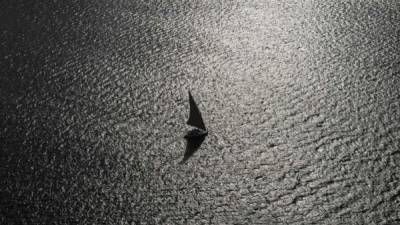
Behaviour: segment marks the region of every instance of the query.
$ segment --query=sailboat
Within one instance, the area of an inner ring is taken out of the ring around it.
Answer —
[[[181,163],[186,161],[188,159],[193,155],[195,151],[197,151],[207,135],[208,135],[208,132],[205,125],[199,109],[190,91],[188,92],[189,96],[189,100],[190,108],[189,118],[187,122],[187,124],[195,128],[191,130],[183,137],[187,140],[187,142],[186,149],[184,157]]]

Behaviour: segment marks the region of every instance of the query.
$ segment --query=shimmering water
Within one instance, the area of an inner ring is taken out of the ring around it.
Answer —
[[[0,65],[0,224],[357,224],[400,224],[400,149],[400,59],[399,55],[400,5],[398,1],[234,1],[91,1],[6,1],[0,3],[1,48]],[[189,108],[187,92],[190,88],[198,104],[210,132],[202,146],[184,165],[178,165],[184,154],[185,142],[182,137],[189,128],[185,125]]]

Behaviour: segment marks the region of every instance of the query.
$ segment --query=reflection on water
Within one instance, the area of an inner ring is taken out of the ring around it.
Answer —
[[[356,224],[393,224],[399,221],[399,188],[398,163],[400,107],[399,102],[399,5],[396,1],[376,2],[353,1],[328,3],[320,1],[218,1],[167,1],[117,1],[113,3],[104,1],[23,3],[10,1],[3,3],[1,16],[0,139],[3,149],[0,156],[1,198],[0,222],[5,224],[16,223],[194,224]],[[182,137],[188,129],[185,124],[188,111],[187,92],[190,88],[195,95],[210,134],[199,150],[185,164],[179,164],[185,151],[185,141]]]
[[[203,142],[204,142],[205,138],[205,136],[201,136],[197,138],[187,139],[186,142],[186,148],[184,156],[182,161],[180,162],[182,163],[186,162],[200,147]]]

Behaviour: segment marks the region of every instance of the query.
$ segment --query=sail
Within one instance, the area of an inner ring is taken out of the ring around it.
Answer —
[[[193,126],[200,129],[205,130],[206,130],[201,114],[189,90],[189,95],[190,111],[189,118],[187,122],[188,125]]]

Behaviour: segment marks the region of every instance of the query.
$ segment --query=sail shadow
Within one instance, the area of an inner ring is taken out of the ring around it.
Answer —
[[[194,138],[189,138],[185,140],[187,140],[186,149],[184,156],[184,157],[180,163],[181,164],[185,162],[199,149],[201,145],[204,141],[205,140],[205,136],[200,136],[202,137]]]

